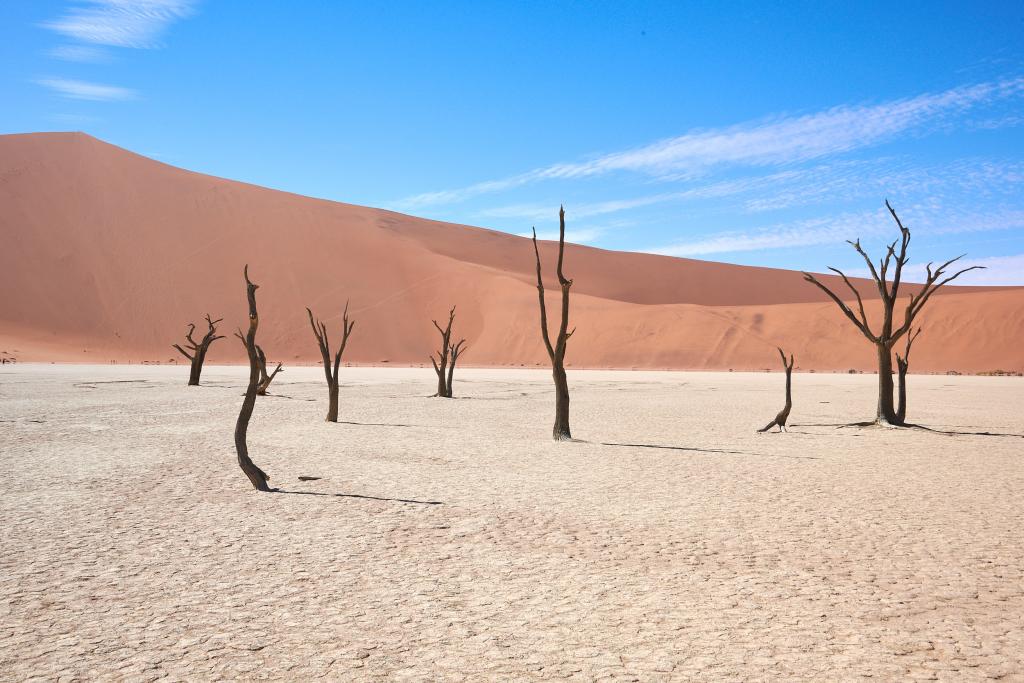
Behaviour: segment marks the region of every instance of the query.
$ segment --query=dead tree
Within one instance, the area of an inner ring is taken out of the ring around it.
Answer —
[[[909,358],[913,342],[921,332],[921,328],[918,328],[915,332],[906,334],[906,344],[903,357],[897,351],[896,355],[898,375],[898,400],[896,412],[900,424],[905,423],[907,402],[906,378],[909,366]]]
[[[564,363],[567,342],[576,330],[568,331],[569,309],[569,292],[573,281],[565,278],[563,272],[565,226],[564,215],[564,207],[560,207],[559,216],[559,248],[556,273],[561,290],[561,316],[556,342],[552,345],[549,333],[541,265],[535,229],[533,231],[533,243],[536,261],[537,285],[540,309],[540,321],[543,341],[551,362],[556,396],[556,412],[553,433],[554,440],[571,440],[569,417],[569,405],[570,399]]]
[[[310,309],[307,307],[308,316],[322,356],[322,360],[329,391],[329,407],[325,420],[331,422],[338,422],[339,374],[340,361],[355,323],[349,321],[348,312],[348,301],[346,303],[342,318],[342,339],[339,347],[333,359],[333,372],[331,363],[330,344],[325,323],[315,319]]]
[[[865,262],[879,292],[883,310],[883,317],[880,329],[876,333],[869,325],[860,293],[843,272],[833,267],[828,268],[840,276],[855,298],[857,305],[857,314],[835,293],[811,274],[804,272],[804,279],[821,289],[868,340],[875,345],[878,363],[878,391],[876,423],[900,427],[905,423],[894,406],[893,388],[892,348],[897,341],[909,332],[917,316],[937,289],[965,273],[983,266],[974,266],[965,268],[945,277],[948,268],[965,255],[951,259],[933,270],[932,263],[927,264],[926,280],[917,293],[908,297],[902,324],[896,327],[894,321],[894,310],[898,300],[903,269],[908,260],[907,252],[911,235],[910,230],[904,226],[887,200],[886,206],[900,230],[901,237],[888,245],[885,257],[879,260],[878,269],[862,248],[859,240],[849,242]],[[887,278],[890,265],[894,265],[891,283]]]
[[[224,337],[216,334],[216,325],[223,319],[213,320],[208,313],[205,317],[208,324],[208,330],[201,341],[196,342],[192,336],[195,330],[195,324],[189,323],[189,329],[186,335],[186,342],[191,352],[191,354],[177,344],[171,345],[191,362],[190,376],[188,386],[198,386],[200,382],[200,376],[207,352],[212,342]]]
[[[253,463],[248,454],[246,439],[248,424],[254,409],[259,381],[259,365],[256,341],[256,334],[259,322],[256,304],[255,292],[258,286],[249,280],[246,264],[244,271],[249,312],[249,327],[244,337],[240,329],[235,333],[245,346],[249,362],[249,381],[237,421],[234,436],[239,466],[257,491],[271,491],[266,482],[270,479],[263,470]]]
[[[786,387],[785,406],[768,425],[763,428],[758,430],[758,432],[766,432],[774,426],[778,426],[780,432],[785,432],[788,418],[792,408],[791,379],[794,362],[793,356],[791,353],[788,362],[784,351],[780,348],[778,348],[786,374]]]
[[[267,374],[267,361],[265,353],[261,347],[257,344],[256,348],[260,377],[257,389],[257,395],[266,395],[268,387],[278,373],[282,371],[282,363],[279,362],[273,373]]]
[[[464,350],[465,339],[461,339],[458,343],[450,346],[450,363],[448,368],[446,394],[446,398],[453,398],[453,379],[456,362]]]
[[[436,352],[437,359],[432,352],[430,359],[437,375],[437,391],[434,396],[446,398],[450,397],[450,388],[447,379],[447,368],[451,351],[451,332],[455,314],[455,307],[450,308],[449,317],[446,327],[442,328],[436,320],[431,321],[441,336],[441,348]]]

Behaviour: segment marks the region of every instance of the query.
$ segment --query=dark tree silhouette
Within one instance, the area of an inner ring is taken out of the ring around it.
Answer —
[[[190,360],[191,366],[188,386],[198,386],[200,382],[200,377],[207,352],[212,342],[224,337],[216,334],[216,325],[223,319],[212,320],[208,313],[205,317],[208,324],[208,330],[201,341],[196,342],[192,336],[195,330],[195,324],[189,323],[189,329],[186,335],[186,342],[191,352],[191,354],[177,344],[171,345],[184,356]]]
[[[237,421],[234,436],[239,466],[257,491],[270,491],[267,482],[270,477],[249,458],[246,441],[248,425],[255,405],[259,378],[259,366],[256,341],[256,336],[259,320],[256,304],[255,291],[259,286],[249,280],[246,264],[244,271],[249,312],[249,326],[245,336],[239,329],[236,334],[246,348],[250,368],[249,381]]]
[[[543,341],[551,361],[556,397],[556,412],[553,433],[554,440],[572,440],[569,421],[569,407],[570,399],[564,363],[567,342],[576,330],[568,331],[569,309],[569,291],[574,281],[564,278],[563,269],[565,228],[564,207],[559,208],[559,247],[556,271],[561,290],[561,316],[556,342],[552,345],[549,333],[541,264],[535,229],[533,231],[533,243],[536,261],[537,285],[540,309],[540,321]]]
[[[315,319],[311,310],[307,307],[308,316],[322,356],[322,360],[329,391],[329,407],[325,420],[331,422],[338,422],[339,374],[340,362],[354,325],[354,321],[350,322],[348,315],[348,302],[346,302],[342,318],[342,340],[333,359],[333,372],[331,361],[330,344],[325,323]]]
[[[887,200],[886,206],[900,230],[902,237],[888,245],[885,257],[880,259],[878,269],[862,248],[859,240],[849,242],[865,262],[879,292],[883,309],[882,327],[876,333],[869,325],[861,295],[843,272],[833,267],[828,268],[841,277],[856,299],[857,314],[835,293],[811,274],[804,272],[804,279],[821,289],[876,348],[878,363],[878,392],[876,422],[884,425],[901,426],[905,423],[894,408],[893,389],[892,347],[897,341],[909,332],[917,316],[935,291],[968,271],[983,268],[979,266],[967,267],[946,277],[947,269],[965,255],[951,259],[933,270],[932,263],[927,264],[926,280],[917,293],[909,294],[902,324],[896,327],[894,321],[894,310],[898,299],[903,269],[908,260],[907,251],[911,235],[910,230],[904,226]],[[894,264],[891,284],[887,278],[888,268]]]
[[[437,391],[435,397],[451,398],[449,384],[447,380],[447,370],[451,349],[451,332],[456,310],[454,305],[450,310],[447,324],[443,329],[435,319],[431,321],[441,336],[441,348],[436,352],[437,359],[432,352],[430,358],[437,376]]]
[[[447,398],[453,398],[453,379],[456,362],[464,350],[465,339],[462,339],[454,345],[450,345],[450,363],[448,369],[446,394]]]
[[[785,405],[783,409],[778,413],[774,419],[763,428],[758,430],[758,432],[766,432],[774,426],[778,426],[780,432],[786,432],[786,424],[792,408],[791,378],[794,365],[794,359],[791,353],[787,363],[786,355],[782,349],[778,348],[786,374],[786,386]]]
[[[267,361],[265,353],[261,347],[257,344],[256,348],[260,377],[257,389],[257,395],[266,395],[268,387],[278,373],[282,371],[282,363],[278,362],[277,366],[273,372],[268,375],[267,368]]]
[[[465,338],[454,344],[451,342],[452,336],[452,328],[456,309],[454,305],[450,310],[447,324],[443,329],[436,320],[431,321],[441,336],[441,348],[437,351],[430,356],[438,381],[437,391],[434,396],[448,398],[453,398],[453,390],[452,386],[455,366],[458,358],[464,349]]]
[[[896,355],[898,374],[898,400],[896,412],[900,424],[905,423],[907,404],[907,399],[906,378],[909,366],[909,360],[912,344],[920,333],[922,328],[918,328],[915,332],[906,334],[906,344],[903,357],[897,351]]]

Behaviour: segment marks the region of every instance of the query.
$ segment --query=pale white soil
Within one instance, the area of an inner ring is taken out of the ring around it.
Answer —
[[[570,372],[574,444],[550,441],[553,394],[546,372],[469,370],[457,373],[456,400],[428,398],[435,385],[430,369],[342,369],[341,424],[325,424],[326,388],[318,368],[286,368],[256,408],[250,432],[250,452],[284,494],[256,494],[236,464],[232,436],[247,368],[207,367],[202,388],[186,387],[186,367],[22,366],[0,368],[0,680],[286,678],[348,680],[706,680],[1024,679],[1024,438],[832,426],[873,416],[874,376],[797,374],[791,434],[755,434],[782,407],[782,374]],[[957,432],[1024,433],[1024,378],[913,376],[910,415],[919,424]]]

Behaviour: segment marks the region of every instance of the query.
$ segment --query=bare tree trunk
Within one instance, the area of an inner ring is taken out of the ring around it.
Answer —
[[[907,341],[904,356],[896,354],[898,377],[898,401],[896,413],[899,424],[905,424],[906,420],[907,404],[907,388],[906,384],[909,365],[909,358],[913,342],[921,332],[920,328],[915,332],[906,335]]]
[[[247,429],[255,404],[257,387],[259,379],[259,370],[255,339],[259,321],[255,296],[256,285],[249,280],[246,266],[244,272],[247,288],[247,296],[249,308],[249,327],[247,333],[243,336],[240,329],[236,334],[246,347],[250,368],[249,382],[236,424],[234,435],[238,464],[257,491],[271,491],[266,482],[270,479],[249,457],[247,447]]]
[[[336,376],[335,378],[329,385],[329,407],[325,421],[337,423],[338,419],[338,410],[339,388]]]
[[[570,398],[566,372],[561,363],[552,368],[556,399],[556,411],[552,434],[554,440],[571,440],[570,421],[569,416]]]
[[[342,340],[333,360],[333,372],[332,369],[329,339],[326,326],[323,322],[315,319],[310,309],[307,307],[308,317],[321,353],[324,370],[329,392],[329,408],[325,420],[329,422],[338,422],[339,371],[341,359],[354,325],[354,321],[350,322],[348,314],[348,302],[346,302],[342,318]]]
[[[804,279],[822,290],[876,348],[879,369],[876,423],[897,426],[904,425],[906,400],[905,369],[901,375],[900,384],[902,412],[893,407],[892,346],[902,337],[909,334],[915,319],[934,292],[966,272],[984,267],[974,266],[962,269],[944,278],[947,268],[964,256],[954,258],[933,269],[931,262],[926,267],[926,280],[917,293],[909,295],[902,325],[896,327],[894,323],[894,309],[898,299],[903,269],[908,260],[907,252],[910,241],[910,230],[904,226],[887,200],[886,206],[901,232],[901,237],[888,245],[886,256],[880,260],[878,268],[862,248],[859,240],[849,242],[863,259],[879,292],[883,307],[883,317],[880,331],[876,334],[869,324],[860,293],[843,272],[835,268],[828,268],[839,276],[856,299],[857,313],[835,293],[811,274],[804,272]],[[891,285],[887,279],[889,265],[895,265]]]
[[[792,353],[787,361],[784,351],[780,348],[778,348],[785,369],[786,377],[786,383],[785,406],[768,425],[763,428],[758,430],[758,432],[766,432],[774,426],[778,426],[780,432],[785,432],[788,418],[792,408],[792,398],[791,385],[792,372],[795,362]]]
[[[558,257],[556,271],[561,291],[561,315],[559,329],[556,339],[556,343],[552,345],[548,329],[547,316],[541,265],[535,230],[533,232],[533,245],[535,250],[537,283],[540,311],[542,338],[551,361],[556,398],[556,414],[553,429],[553,437],[556,441],[572,439],[569,422],[569,392],[564,364],[567,342],[576,330],[568,331],[569,307],[569,292],[573,281],[564,277],[563,270],[565,228],[564,207],[560,207],[559,216],[560,228]]]
[[[453,379],[456,363],[463,350],[465,339],[461,339],[457,344],[450,346],[450,363],[448,367],[446,391],[445,396],[448,398],[453,398]]]
[[[898,417],[895,410],[893,400],[893,385],[891,348],[885,344],[876,344],[878,360],[878,399],[876,417],[876,421],[881,424],[896,425],[901,425],[902,421]]]
[[[896,416],[898,423],[902,425],[906,423],[906,412],[907,396],[906,385],[907,365],[898,359],[897,360],[898,384],[897,391],[898,397],[896,411]]]
[[[190,361],[190,373],[188,386],[198,386],[205,358],[210,345],[216,340],[224,337],[216,334],[216,325],[223,319],[212,320],[208,313],[205,318],[208,324],[208,330],[203,339],[197,342],[192,336],[195,330],[195,324],[189,322],[189,329],[186,335],[186,345],[190,348],[191,354],[178,344],[171,345]]]
[[[435,319],[432,323],[441,335],[441,347],[437,352],[437,359],[431,354],[430,358],[437,376],[438,385],[435,397],[450,398],[446,369],[448,365],[451,348],[450,342],[452,327],[455,315],[455,305],[450,309],[449,318],[446,327],[443,329]]]

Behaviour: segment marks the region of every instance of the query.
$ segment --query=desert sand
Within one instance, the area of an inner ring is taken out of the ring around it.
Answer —
[[[310,198],[191,172],[154,161],[79,133],[0,135],[0,292],[0,349],[22,361],[165,362],[178,357],[171,344],[182,340],[188,321],[200,322],[205,312],[224,319],[227,334],[247,320],[242,266],[249,262],[254,281],[260,284],[261,343],[272,360],[311,364],[320,358],[306,319],[306,305],[335,326],[347,299],[357,326],[345,359],[358,363],[425,364],[437,341],[431,318],[443,318],[451,305],[458,305],[457,334],[470,342],[464,362],[481,366],[547,365],[538,330],[533,250],[528,239],[484,229],[432,221],[382,210]],[[796,272],[569,245],[565,273],[573,279],[572,322],[578,328],[568,362],[578,368],[763,370],[776,367],[778,344],[796,355],[798,370],[875,369],[874,351],[829,300]],[[934,296],[918,320],[927,330],[914,347],[913,372],[1024,371],[1024,288],[949,287]],[[210,362],[244,362],[242,346],[232,337],[211,347]],[[545,276],[553,276],[556,244],[544,242]],[[870,310],[879,296],[873,284],[859,281]],[[552,206],[550,222],[536,226],[542,232],[557,228],[557,206]],[[573,229],[573,206],[568,205],[567,223]]]
[[[910,418],[942,432],[833,426],[873,416],[874,376],[797,373],[790,434],[754,434],[782,406],[782,374],[571,371],[574,444],[550,441],[553,397],[548,372],[523,370],[467,370],[456,373],[455,400],[434,399],[431,370],[346,368],[342,370],[341,424],[323,423],[327,392],[319,369],[288,367],[256,407],[249,438],[251,454],[284,493],[255,494],[234,461],[232,431],[246,377],[245,368],[207,366],[202,387],[185,387],[186,367],[19,365],[0,368],[0,530],[0,680],[272,678],[354,680],[832,680],[859,679],[1024,680],[1024,438],[1021,413],[1024,382],[1021,378],[911,376]]]

